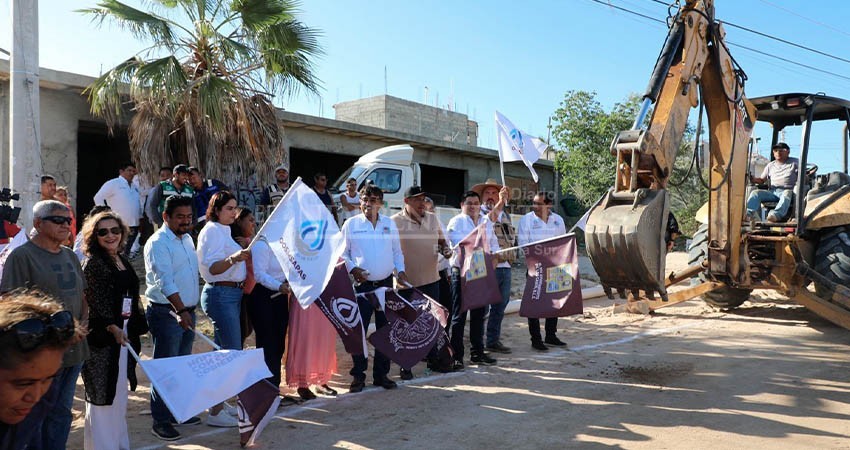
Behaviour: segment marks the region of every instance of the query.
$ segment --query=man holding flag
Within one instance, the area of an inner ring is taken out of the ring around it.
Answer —
[[[457,246],[480,225],[485,226],[490,252],[495,252],[499,250],[498,242],[493,232],[492,223],[488,220],[486,215],[481,214],[481,204],[480,197],[475,191],[467,191],[461,198],[461,213],[451,219],[447,227],[447,231],[450,242],[453,246]],[[451,275],[452,307],[451,330],[451,344],[455,361],[453,370],[461,370],[463,366],[464,344],[464,335],[467,313],[462,304],[463,296],[461,290],[461,268],[463,264],[460,251],[456,251],[451,259],[452,270]],[[497,360],[489,356],[484,350],[484,317],[488,308],[486,304],[482,307],[469,310],[470,321],[471,362],[486,365],[496,364]],[[493,269],[485,268],[488,272]]]
[[[347,219],[342,228],[342,234],[345,245],[343,255],[348,271],[354,278],[356,285],[355,292],[360,293],[372,291],[381,287],[392,288],[393,272],[396,271],[399,281],[408,283],[397,227],[393,220],[378,213],[383,204],[383,191],[375,185],[367,184],[360,192],[360,207],[363,214]],[[390,390],[396,387],[396,383],[388,378],[390,363],[389,359],[376,349],[373,370],[373,384]],[[365,372],[368,366],[368,355],[353,355],[353,366],[350,372],[353,378],[349,392],[360,392],[365,386]],[[364,329],[369,325],[374,310],[376,330],[387,324],[387,319],[383,311],[375,309],[369,301],[358,295],[358,304]]]
[[[553,204],[553,193],[541,191],[533,197],[532,211],[523,216],[520,222],[518,236],[519,245],[523,246],[531,243],[566,234],[565,224],[562,217],[551,211]],[[556,337],[557,325],[557,317],[545,318],[545,329],[546,335],[545,340],[541,338],[539,319],[529,317],[528,324],[533,348],[540,351],[548,350],[545,344],[560,346],[567,345]]]

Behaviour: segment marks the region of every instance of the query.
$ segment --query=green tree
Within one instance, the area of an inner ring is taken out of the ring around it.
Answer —
[[[610,112],[605,111],[593,92],[571,90],[567,92],[559,107],[554,113],[552,119],[552,135],[557,147],[564,150],[557,153],[556,167],[561,175],[561,187],[563,191],[572,194],[585,209],[589,207],[613,186],[615,171],[615,158],[610,153],[609,148],[616,133],[630,128],[637,113],[639,104],[637,95],[630,97],[627,101],[615,104]]]
[[[310,59],[321,54],[316,33],[295,18],[295,4],[287,0],[150,0],[151,11],[144,11],[115,0],[102,0],[94,7],[77,11],[90,16],[98,26],[106,22],[120,26],[137,38],[151,42],[150,46],[98,77],[86,90],[93,114],[104,118],[111,129],[123,119],[131,108],[133,113],[128,128],[132,156],[143,173],[155,174],[161,166],[180,161],[201,167],[208,173],[228,173],[232,178],[243,179],[254,172],[265,182],[283,156],[283,132],[271,100],[275,96],[290,96],[302,88],[315,94],[319,89]]]

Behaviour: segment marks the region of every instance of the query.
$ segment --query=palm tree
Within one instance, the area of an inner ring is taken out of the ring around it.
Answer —
[[[93,114],[105,119],[110,130],[132,111],[128,132],[132,157],[143,174],[156,174],[161,166],[185,161],[217,176],[227,173],[232,180],[243,180],[255,172],[261,182],[266,182],[284,156],[283,131],[271,100],[275,95],[288,97],[303,89],[314,94],[318,93],[319,83],[313,72],[311,58],[322,54],[316,32],[294,18],[296,3],[285,0],[149,0],[154,11],[143,11],[116,0],[101,0],[96,7],[77,11],[90,16],[98,26],[108,21],[128,30],[137,38],[151,41],[152,45],[97,78],[86,90]]]

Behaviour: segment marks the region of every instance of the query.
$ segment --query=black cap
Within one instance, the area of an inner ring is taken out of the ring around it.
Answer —
[[[772,150],[779,149],[789,150],[790,152],[790,147],[784,142],[779,142],[772,146]]]
[[[189,166],[185,164],[179,164],[175,166],[174,165],[173,172],[174,174],[181,173],[189,173],[190,171]]]
[[[425,193],[421,187],[419,186],[411,186],[405,191],[404,198],[409,198],[421,195],[425,195]]]

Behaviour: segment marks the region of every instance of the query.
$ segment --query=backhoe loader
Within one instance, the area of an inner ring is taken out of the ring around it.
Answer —
[[[748,99],[744,94],[745,75],[725,46],[723,25],[715,19],[713,0],[687,0],[671,19],[668,35],[660,53],[632,129],[618,133],[609,148],[616,161],[614,185],[591,212],[585,230],[587,251],[607,295],[613,299],[614,291],[630,301],[620,309],[646,312],[700,296],[715,307],[732,308],[741,305],[754,289],[774,289],[830,321],[850,330],[850,195],[850,178],[847,174],[847,150],[850,102],[820,94],[793,93]],[[708,156],[704,167],[709,200],[696,217],[703,224],[690,246],[691,265],[685,270],[665,276],[666,247],[664,237],[669,208],[668,185],[677,151],[682,142],[691,108],[699,108],[696,142],[700,140],[703,111],[707,116]],[[756,120],[768,122],[773,130],[772,144],[776,144],[784,131],[799,126],[800,140],[798,157],[800,168],[789,216],[778,222],[763,221],[760,214],[747,214],[746,199],[753,188],[749,165],[754,142],[751,137]],[[830,123],[843,134],[844,170],[818,175],[818,166],[808,163],[812,129]],[[673,284],[692,278],[698,282],[687,289],[671,292],[666,289]]]

